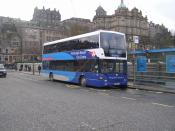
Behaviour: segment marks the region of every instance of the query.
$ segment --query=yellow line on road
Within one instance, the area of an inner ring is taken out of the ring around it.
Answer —
[[[80,88],[80,86],[72,85],[66,85],[66,87],[73,89]]]

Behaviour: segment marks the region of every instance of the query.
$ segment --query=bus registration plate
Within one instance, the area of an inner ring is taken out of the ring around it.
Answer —
[[[120,83],[114,83],[114,85],[120,85]]]

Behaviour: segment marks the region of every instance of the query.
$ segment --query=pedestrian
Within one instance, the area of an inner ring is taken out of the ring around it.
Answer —
[[[39,64],[38,69],[39,74],[40,76],[41,67]]]
[[[29,65],[28,70],[30,73],[31,69],[31,66]]]
[[[28,65],[25,65],[25,71],[27,71]]]
[[[23,69],[23,64],[21,64],[20,67],[19,71],[22,71]]]

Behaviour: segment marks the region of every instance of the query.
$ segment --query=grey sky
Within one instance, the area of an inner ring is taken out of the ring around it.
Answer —
[[[32,18],[33,12],[35,7],[42,8],[42,7],[54,9],[55,8],[60,11],[62,20],[67,19],[73,17],[77,17],[91,19],[92,21],[94,14],[95,16],[95,11],[100,4],[105,10],[106,10],[108,15],[114,14],[114,12],[118,7],[119,3],[120,5],[120,0],[0,0],[0,16],[4,16],[8,17],[19,18],[23,20],[31,20]],[[132,8],[136,7],[140,10],[141,10],[144,16],[147,15],[149,21],[152,21],[157,24],[163,24],[171,30],[175,30],[175,9],[174,4],[175,6],[175,0],[153,0],[149,1],[147,0],[124,0],[125,5],[131,10]]]

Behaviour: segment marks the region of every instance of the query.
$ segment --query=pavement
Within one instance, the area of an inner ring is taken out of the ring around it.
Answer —
[[[175,88],[172,84],[172,86],[169,86],[157,84],[141,83],[143,84],[139,83],[135,83],[135,85],[131,80],[128,84],[128,87],[133,89],[137,89],[151,91],[162,92],[166,93],[170,93],[175,94]]]
[[[175,86],[173,85],[170,86],[157,84],[143,83],[133,83],[133,81],[129,81],[128,84],[128,88],[134,89],[145,90],[150,91],[161,92],[175,94]],[[20,73],[28,74],[31,75],[35,75],[40,76],[38,72],[37,71],[33,73],[34,72],[21,71],[17,71]],[[13,70],[8,70],[11,71],[15,71]]]
[[[28,72],[30,71],[20,71],[12,70],[8,69],[7,72],[17,72],[31,75],[38,75],[39,77],[39,75],[38,71],[33,72],[33,71]]]

